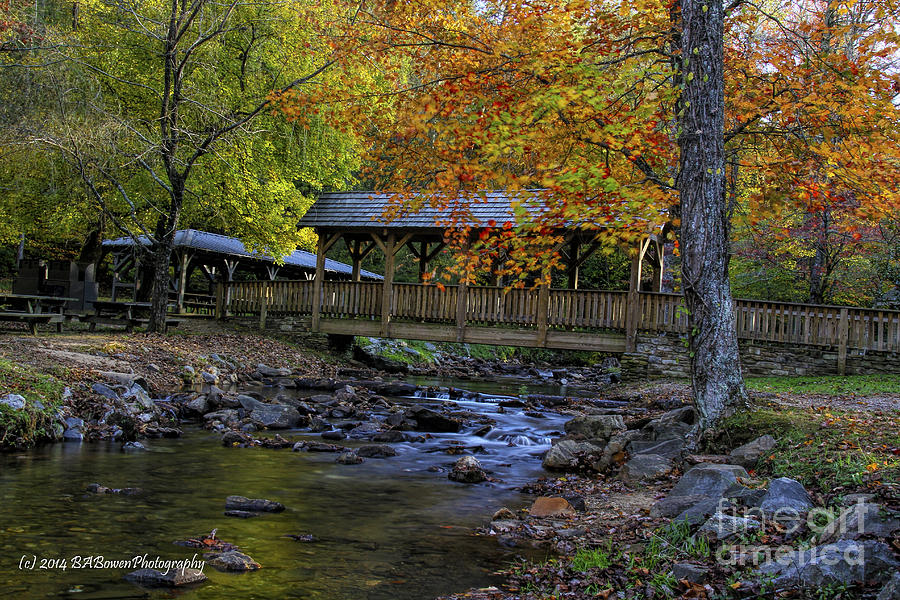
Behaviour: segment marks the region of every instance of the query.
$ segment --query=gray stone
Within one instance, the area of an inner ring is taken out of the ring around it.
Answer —
[[[84,437],[83,433],[76,429],[66,429],[63,433],[63,440],[69,442],[79,442],[83,441]]]
[[[686,406],[665,413],[658,418],[653,420],[644,427],[641,431],[651,440],[662,441],[674,439],[684,439],[691,430],[696,420],[696,413],[692,406]]]
[[[614,435],[605,446],[598,460],[592,465],[596,471],[603,472],[620,463],[624,460],[626,448],[630,442],[640,435],[640,431],[630,430]]]
[[[406,436],[403,432],[395,430],[389,430],[378,433],[373,436],[373,441],[378,442],[396,443],[406,441]]]
[[[291,369],[287,368],[273,368],[261,363],[257,365],[256,372],[265,377],[286,377],[291,375],[292,373]]]
[[[720,512],[716,512],[704,523],[698,531],[698,535],[704,535],[715,540],[724,541],[750,532],[761,528],[761,523],[756,519],[745,517],[736,517]]]
[[[763,488],[753,488],[747,487],[739,483],[734,483],[723,493],[722,497],[733,501],[745,507],[752,508],[758,508],[763,499],[767,493],[767,489]]]
[[[252,397],[245,394],[239,394],[236,399],[240,404],[246,411],[252,411],[259,407],[268,405]]]
[[[214,374],[207,371],[203,371],[200,375],[204,382],[213,385],[219,384],[219,379],[217,375]]]
[[[93,392],[104,397],[111,399],[118,399],[119,397],[118,393],[107,385],[98,382],[93,384],[91,388]]]
[[[364,463],[365,459],[354,452],[350,451],[346,451],[341,453],[336,460],[337,463],[347,465],[352,465]]]
[[[169,569],[164,573],[154,569],[141,569],[127,574],[123,577],[128,581],[142,586],[151,587],[178,587],[202,582],[208,579],[206,575],[201,571],[196,569],[179,569]]]
[[[886,584],[882,588],[877,595],[876,600],[900,600],[900,572],[896,572]]]
[[[463,456],[457,460],[448,476],[450,480],[462,483],[478,483],[487,479],[487,475],[478,460],[471,456]]]
[[[284,504],[266,499],[250,499],[242,496],[234,495],[226,498],[225,508],[231,510],[242,510],[260,512],[281,512],[285,510]]]
[[[897,514],[877,504],[871,503],[859,503],[846,509],[834,520],[825,527],[820,536],[820,543],[832,543],[842,539],[849,540],[855,540],[864,537],[890,538],[900,531],[900,519]]]
[[[136,441],[129,441],[122,445],[122,450],[127,451],[146,451],[147,447],[143,443]]]
[[[819,589],[832,585],[851,584],[855,582],[876,583],[887,582],[900,567],[888,545],[877,541],[842,540],[837,543],[817,546],[809,549],[790,552],[762,565],[759,571],[762,576],[767,579],[771,578],[776,590],[803,588]]]
[[[660,440],[648,441],[635,440],[630,443],[628,447],[629,452],[635,455],[642,454],[654,454],[664,456],[668,458],[673,458],[679,457],[686,443],[681,439]]]
[[[334,441],[339,441],[344,439],[348,436],[339,430],[333,430],[331,431],[326,431],[321,433],[321,437],[324,439]]]
[[[26,400],[23,396],[16,394],[10,393],[0,399],[0,405],[4,405],[9,407],[15,410],[19,410],[24,409],[26,404]]]
[[[628,483],[636,483],[660,478],[672,473],[674,466],[670,459],[656,454],[638,454],[625,463],[619,473],[619,478]]]
[[[677,581],[687,580],[689,582],[699,584],[705,583],[709,574],[709,569],[703,566],[686,563],[677,563],[672,566],[672,576]]]
[[[237,420],[238,412],[234,409],[222,409],[204,414],[202,418],[206,421],[211,421],[218,420],[226,423],[233,420]]]
[[[578,442],[571,440],[562,440],[552,446],[545,456],[542,463],[544,468],[554,470],[564,470],[575,469],[586,464],[594,463],[596,457],[602,456],[603,448],[587,442]]]
[[[860,503],[868,503],[873,501],[877,498],[875,494],[867,493],[852,493],[842,497],[840,504],[843,506],[849,506]]]
[[[202,415],[209,412],[209,402],[206,395],[198,395],[198,396],[188,401],[183,405],[185,412],[195,415]]]
[[[733,463],[749,468],[754,467],[760,458],[774,448],[776,443],[775,438],[770,435],[764,435],[731,451],[730,456]]]
[[[670,492],[670,496],[679,496],[700,495],[709,497],[718,498],[733,484],[737,482],[738,477],[749,478],[748,474],[744,468],[736,465],[700,463],[686,473],[682,477]]]
[[[760,508],[764,513],[771,514],[779,513],[783,517],[788,516],[788,513],[798,515],[809,511],[813,506],[811,499],[802,485],[794,479],[783,477],[771,481],[767,492],[760,504]]]
[[[261,516],[259,512],[248,511],[240,510],[226,510],[223,515],[230,517],[247,519]]]
[[[253,560],[250,556],[235,550],[209,556],[207,559],[208,564],[219,570],[234,572],[250,571],[259,569],[261,565]]]
[[[74,417],[66,417],[64,421],[67,428],[77,430],[81,430],[84,426],[84,422],[82,419]]]
[[[420,406],[411,407],[407,412],[407,416],[415,421],[417,431],[438,432],[449,432],[454,433],[460,430],[461,424],[458,420],[448,417],[430,409]]]
[[[248,440],[247,436],[232,430],[223,433],[222,440],[223,445],[227,446],[231,446],[237,444],[245,443],[250,440]]]
[[[301,419],[299,412],[293,407],[281,405],[268,405],[263,404],[252,410],[250,417],[254,424],[261,427],[266,427],[272,429],[284,429],[296,427],[299,423]]]
[[[597,441],[601,441],[602,445],[607,443],[611,437],[626,430],[624,421],[621,415],[583,415],[574,418],[565,424],[565,430],[568,435],[575,436],[580,436],[586,440]]]
[[[391,446],[380,444],[374,444],[370,445],[366,445],[362,446],[357,449],[357,455],[366,458],[385,458],[398,455],[397,454],[396,450]]]

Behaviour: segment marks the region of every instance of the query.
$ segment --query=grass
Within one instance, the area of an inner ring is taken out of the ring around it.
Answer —
[[[0,359],[0,396],[12,393],[23,396],[27,401],[24,409],[14,409],[7,405],[0,405],[0,448],[28,447],[43,441],[55,438],[59,432],[54,430],[55,413],[62,400],[64,384],[53,376],[39,373],[4,359]],[[36,402],[40,402],[44,408],[39,408]]]
[[[764,477],[792,477],[811,489],[817,490],[827,495],[845,493],[863,489],[877,492],[884,481],[900,480],[900,420],[897,413],[842,411],[819,407],[809,409],[782,407],[760,407],[730,417],[722,423],[710,450],[721,451],[737,446],[765,434],[772,434],[777,440],[777,446],[756,465],[756,475]]]
[[[882,374],[876,375],[797,377],[765,377],[745,378],[745,384],[748,389],[761,392],[784,393],[817,394],[840,396],[863,396],[885,394],[896,395],[900,390],[900,376]]]

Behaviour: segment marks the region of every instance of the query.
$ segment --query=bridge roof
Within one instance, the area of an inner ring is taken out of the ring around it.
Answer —
[[[274,258],[262,253],[249,251],[239,239],[218,234],[191,229],[177,231],[175,237],[175,249],[186,248],[227,258],[239,258],[253,262],[274,264]],[[316,254],[301,250],[297,250],[283,258],[284,266],[314,273],[316,266]],[[326,258],[324,271],[348,276],[352,274],[352,266]],[[113,249],[131,248],[134,244],[133,238],[127,236],[103,241],[103,247]],[[361,274],[362,278],[382,280],[382,276],[362,269]],[[147,236],[139,236],[142,245],[150,245]]]

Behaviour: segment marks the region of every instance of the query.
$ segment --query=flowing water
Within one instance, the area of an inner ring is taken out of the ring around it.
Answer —
[[[472,536],[471,528],[481,525],[501,506],[519,508],[528,500],[513,489],[540,474],[540,455],[549,448],[551,434],[560,430],[565,418],[546,411],[544,418],[523,415],[521,408],[498,409],[497,398],[483,393],[471,399],[452,401],[459,409],[486,414],[497,422],[484,437],[473,436],[476,424],[457,434],[436,434],[425,442],[392,444],[399,455],[386,459],[369,459],[361,465],[336,465],[335,455],[254,448],[222,448],[217,434],[188,428],[181,439],[150,441],[148,452],[122,452],[116,444],[58,444],[0,457],[0,590],[19,598],[69,597],[78,599],[164,597],[191,599],[221,598],[396,599],[421,599],[496,582],[491,573],[517,556],[491,538]],[[144,590],[122,580],[129,568],[75,568],[79,557],[101,557],[114,562],[147,554],[148,559],[177,560],[192,558],[196,551],[172,543],[206,533],[218,527],[218,537],[235,544],[264,566],[259,571],[234,575],[203,568],[211,580],[197,587],[173,592]],[[457,458],[441,450],[454,444],[471,448],[499,483],[464,485],[448,481],[446,471]],[[233,494],[276,500],[288,507],[285,512],[246,519],[223,517],[224,498]],[[140,487],[145,491],[139,496],[95,495],[83,491],[92,481],[111,487]],[[414,398],[398,402],[439,405],[450,400],[439,398]],[[284,534],[313,534],[319,542],[298,543]],[[42,559],[64,559],[68,566],[40,569]],[[34,557],[39,561],[34,569],[19,567]],[[315,437],[300,430],[280,433]],[[344,441],[350,447],[368,442]]]

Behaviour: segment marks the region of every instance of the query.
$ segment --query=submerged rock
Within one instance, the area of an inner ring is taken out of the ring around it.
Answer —
[[[250,412],[251,421],[258,426],[273,429],[286,429],[296,427],[301,420],[301,416],[297,410],[291,406],[279,405],[271,405],[261,404]]]
[[[357,448],[357,455],[361,457],[372,458],[385,458],[398,455],[396,451],[392,446],[377,444],[367,445]]]
[[[285,506],[281,503],[265,499],[250,499],[242,496],[234,495],[226,498],[226,509],[235,510],[241,510],[261,512],[280,512],[285,510]]]
[[[352,465],[364,463],[365,459],[354,452],[350,451],[345,451],[340,454],[337,458],[335,462],[346,465]]]
[[[238,572],[245,571],[252,571],[261,568],[261,565],[253,560],[250,556],[235,550],[222,553],[209,555],[206,560],[210,565],[219,570],[224,571]]]

